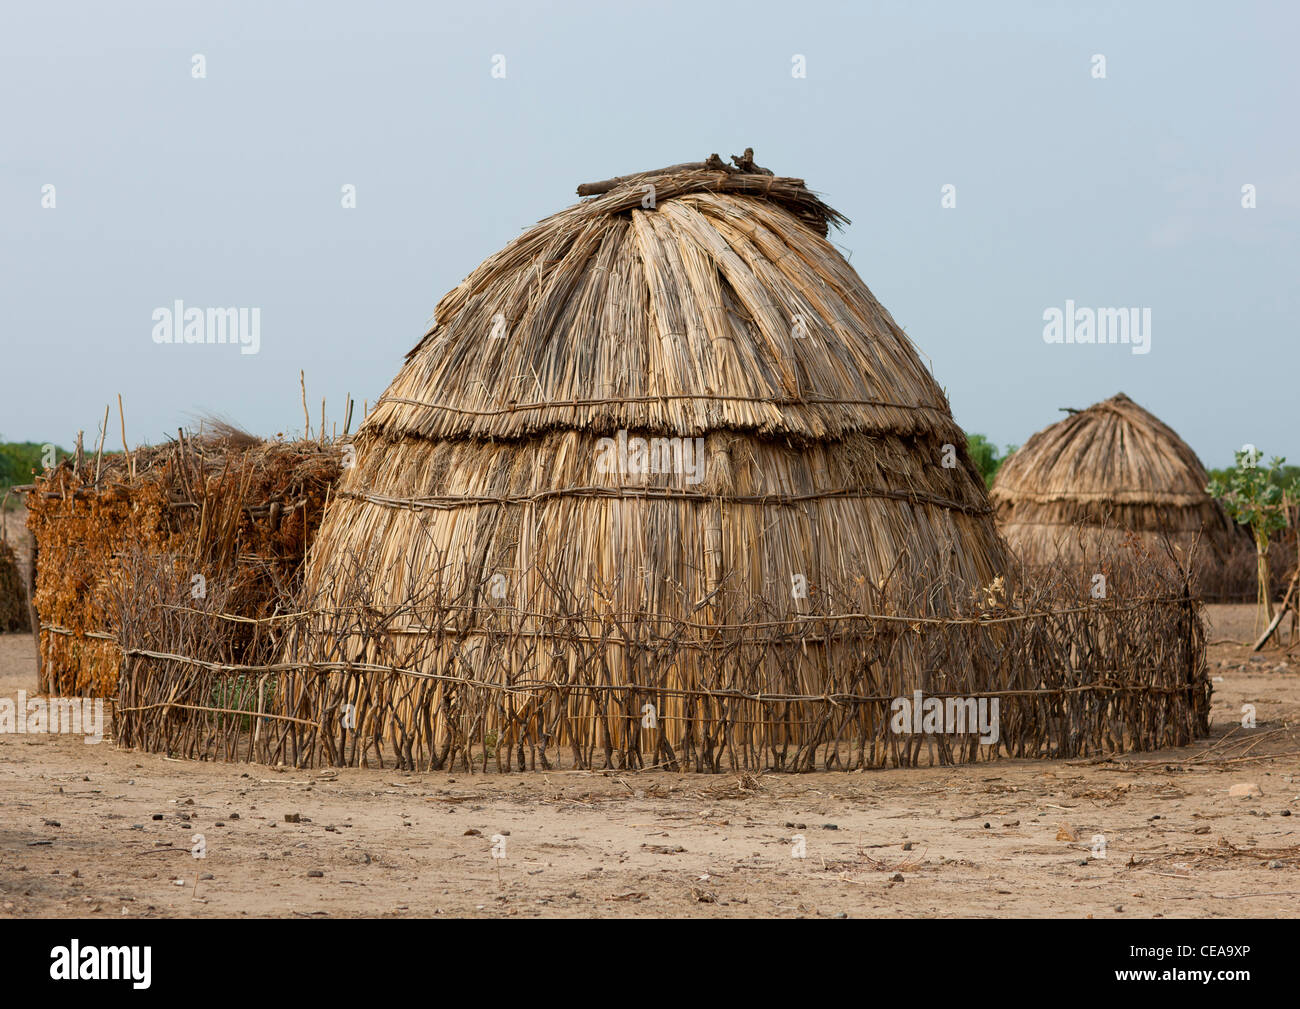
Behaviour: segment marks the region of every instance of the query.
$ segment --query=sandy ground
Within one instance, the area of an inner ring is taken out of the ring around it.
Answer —
[[[59,736],[0,735],[0,917],[122,916],[175,917],[300,916],[863,917],[1298,917],[1300,901],[1300,656],[1275,649],[1253,658],[1243,646],[1220,642],[1210,648],[1215,687],[1213,736],[1192,747],[1107,761],[999,762],[966,767],[751,777],[587,772],[474,776],[350,769],[306,772],[265,766],[182,762]],[[30,635],[0,636],[0,698],[35,689],[34,649]],[[1251,607],[1211,607],[1212,640],[1250,637]],[[1230,785],[1258,784],[1260,797],[1229,797]],[[1241,707],[1257,706],[1257,729],[1241,729]],[[207,842],[204,860],[189,854],[196,833]],[[792,858],[795,834],[804,837],[806,858]],[[492,858],[493,835],[504,838],[505,858]]]

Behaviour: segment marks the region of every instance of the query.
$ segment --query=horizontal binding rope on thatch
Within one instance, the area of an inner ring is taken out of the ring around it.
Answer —
[[[450,412],[467,416],[491,417],[502,416],[530,410],[549,410],[561,408],[664,403],[676,401],[727,402],[756,404],[779,407],[802,406],[819,406],[878,407],[931,413],[946,421],[951,420],[943,409],[923,404],[912,404],[881,399],[853,399],[812,396],[802,397],[770,397],[695,393],[665,394],[653,395],[571,399],[565,400],[526,401],[489,409],[467,408],[444,402],[437,402],[385,394],[376,403],[377,407],[386,403],[394,403]]]
[[[804,494],[769,494],[741,495],[639,486],[607,487],[585,486],[557,488],[526,495],[448,495],[435,497],[403,498],[353,491],[337,491],[335,497],[366,501],[384,506],[417,509],[446,510],[483,505],[529,504],[554,498],[570,497],[652,499],[779,506],[798,504],[832,498],[863,499],[886,499],[933,506],[974,515],[992,514],[992,507],[975,505],[927,494],[876,488],[830,488]]]
[[[1070,503],[1081,505],[1098,504],[1110,506],[1117,505],[1133,505],[1137,506],[1162,505],[1183,508],[1202,505],[1207,495],[1203,492],[1198,494],[1152,490],[1131,491],[1117,488],[1112,490],[1086,491],[1072,489],[1041,492],[1026,491],[1017,493],[1016,498],[1017,503],[1043,504]]]
[[[1089,605],[1002,616],[958,617],[945,618],[866,613],[827,614],[800,616],[784,621],[763,621],[741,624],[710,624],[650,615],[641,622],[670,624],[679,630],[702,631],[700,638],[675,637],[674,647],[713,650],[729,649],[745,639],[727,637],[729,631],[757,632],[783,628],[803,644],[826,644],[838,640],[838,635],[809,633],[803,625],[849,621],[935,627],[986,627],[1081,614],[1093,610]],[[347,669],[412,673],[416,671],[390,666],[372,667],[362,662],[323,664],[283,662],[255,666],[196,660],[177,654],[134,649],[122,654],[198,664],[228,672],[280,672],[313,669]],[[512,637],[610,643],[611,635],[575,629],[579,622],[619,628],[620,621],[641,620],[642,614],[603,613],[598,616],[570,619],[563,630],[511,629]],[[323,612],[278,615],[264,618],[254,618],[177,606],[165,606],[171,610],[199,615],[209,619],[249,624],[275,624],[311,616],[323,616]],[[409,615],[412,626],[387,628],[386,634],[425,637],[440,632],[436,619],[415,613]],[[1111,612],[1134,611],[1154,605],[1183,605],[1186,601],[1180,596],[1152,596],[1109,607]],[[61,634],[76,635],[119,643],[119,636],[105,632],[77,631],[44,624],[42,629]],[[554,615],[501,606],[498,610],[511,616],[549,619]],[[477,607],[448,607],[448,611],[476,612]],[[469,625],[456,624],[457,629],[473,632]],[[636,646],[635,638],[624,643]],[[449,677],[461,683],[463,678]]]

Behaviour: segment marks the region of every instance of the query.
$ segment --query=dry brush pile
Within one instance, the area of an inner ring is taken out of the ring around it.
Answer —
[[[298,580],[305,551],[320,522],[327,494],[340,473],[340,449],[312,440],[266,442],[220,425],[204,438],[180,433],[175,441],[97,460],[69,458],[42,476],[26,496],[37,551],[36,606],[41,625],[39,658],[42,690],[57,695],[114,696],[122,654],[116,640],[121,612],[112,601],[137,594],[132,566],[124,562],[142,551],[184,581],[186,602],[192,605],[218,584],[227,611],[252,618],[267,616]],[[146,606],[142,612],[151,620],[156,612]]]

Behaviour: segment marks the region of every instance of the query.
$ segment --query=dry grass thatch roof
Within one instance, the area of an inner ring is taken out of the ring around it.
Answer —
[[[1003,571],[1004,555],[984,489],[946,399],[909,340],[825,235],[841,218],[796,179],[773,176],[744,159],[729,170],[715,160],[616,180],[592,197],[544,220],[484,262],[438,304],[435,325],[414,349],[355,437],[357,465],[344,473],[308,560],[308,587],[324,610],[359,604],[392,614],[417,590],[436,584],[444,599],[463,596],[540,616],[577,612],[626,620],[625,629],[679,618],[732,627],[761,599],[777,617],[796,615],[809,604],[791,589],[795,575],[806,579],[811,597],[831,583],[902,581],[901,595],[943,572],[969,585],[986,584]],[[609,449],[640,437],[652,440],[649,466],[609,464]],[[681,462],[701,438],[699,471]],[[350,658],[372,654],[370,642],[343,649]],[[488,601],[485,585],[496,577],[504,598]],[[680,668],[683,682],[702,674]]]
[[[839,217],[798,180],[742,171],[688,170],[677,174],[643,176],[546,219],[480,265],[438,304],[435,327],[418,344],[357,435],[358,467],[346,474],[323,533],[318,568],[347,548],[380,545],[384,573],[419,544],[474,556],[476,566],[497,565],[520,545],[499,533],[529,527],[528,547],[569,550],[577,568],[597,567],[605,574],[649,567],[656,576],[698,577],[709,549],[698,541],[723,509],[724,565],[752,565],[756,589],[764,576],[811,568],[859,553],[857,573],[884,574],[904,552],[930,557],[944,551],[973,579],[993,577],[1002,566],[984,492],[944,396],[908,339],[823,234]],[[636,479],[598,472],[597,440],[624,430],[656,437],[705,437],[707,469],[697,485],[669,472]],[[944,445],[956,446],[956,467],[943,466]],[[646,185],[654,185],[655,207],[642,207]]]
[[[608,432],[626,427],[689,436],[725,428],[799,439],[838,438],[854,432],[958,436],[946,402],[908,340],[825,236],[828,224],[844,220],[794,178],[694,170],[668,176],[648,175],[547,218],[481,264],[436,306],[437,324],[408,355],[406,364],[367,421],[366,436],[394,438],[520,438],[552,430]],[[642,208],[650,184],[654,187],[654,209]]]
[[[1165,535],[1184,550],[1199,536],[1202,561],[1222,565],[1241,547],[1241,533],[1207,492],[1208,474],[1194,452],[1173,430],[1121,392],[1037,432],[1001,467],[991,492],[1001,528],[1010,545],[1030,564],[1048,564],[1081,556],[1081,545],[1102,536],[1116,538],[1134,533],[1153,543]]]

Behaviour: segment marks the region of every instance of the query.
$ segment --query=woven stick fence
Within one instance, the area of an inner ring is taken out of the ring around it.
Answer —
[[[1060,758],[1182,745],[1208,731],[1209,696],[1203,625],[1185,575],[1160,564],[1109,561],[1106,597],[1093,599],[1094,584],[1059,579],[1012,591],[999,583],[960,598],[950,584],[933,581],[912,599],[912,618],[885,589],[813,587],[805,613],[776,615],[762,600],[726,610],[744,618],[721,626],[703,620],[709,600],[696,606],[701,617],[667,620],[650,613],[599,612],[577,606],[541,611],[494,603],[489,582],[446,595],[438,586],[413,589],[405,605],[383,611],[355,598],[332,610],[300,605],[275,617],[252,621],[223,612],[220,590],[194,602],[166,566],[137,557],[132,594],[118,614],[123,663],[115,725],[119,744],[191,759],[247,760],[273,764],[390,767],[421,770],[504,771],[561,768],[814,771],[961,763],[999,757]],[[946,725],[899,712],[919,691],[949,713]],[[973,732],[979,706],[997,732]],[[944,599],[948,614],[933,615],[935,599]],[[971,717],[953,731],[953,712]]]

